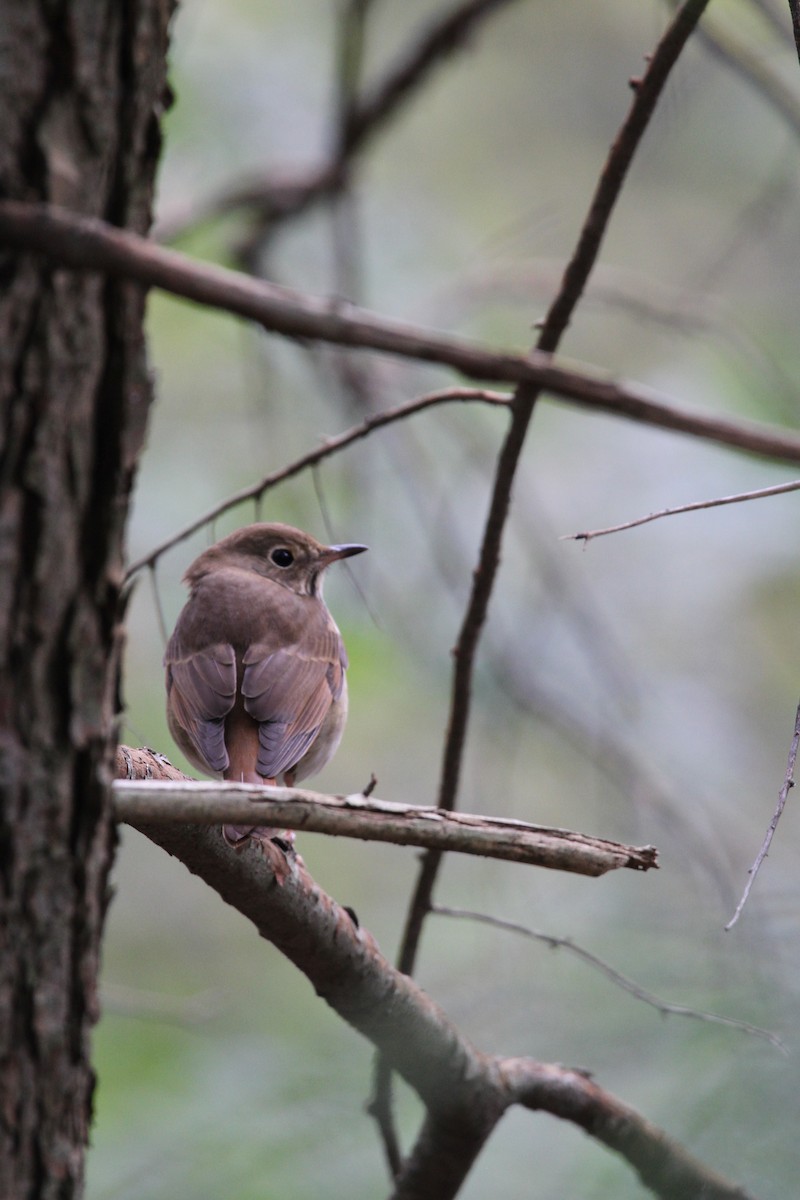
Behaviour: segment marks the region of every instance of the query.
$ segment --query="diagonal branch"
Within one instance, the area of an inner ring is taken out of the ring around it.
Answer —
[[[505,1111],[516,1103],[570,1120],[625,1157],[655,1194],[666,1200],[677,1200],[673,1181],[679,1179],[686,1189],[680,1196],[703,1196],[710,1200],[748,1200],[746,1193],[711,1172],[649,1122],[578,1072],[530,1060],[497,1058],[485,1055],[469,1042],[443,1011],[412,979],[393,968],[352,912],[341,907],[318,887],[299,858],[294,858],[280,886],[254,845],[236,854],[214,830],[177,823],[150,825],[136,822],[140,831],[207,883],[301,971],[331,1008],[374,1046],[419,1095],[428,1113],[415,1148],[395,1181],[395,1200],[432,1196],[445,1200],[455,1196],[482,1146]],[[124,769],[140,779],[147,775],[148,762],[131,757]]]
[[[544,320],[536,350],[551,353],[557,349],[597,258],[610,217],[635,152],[671,70],[706,7],[708,0],[686,0],[654,51],[643,77],[634,83],[634,101],[610,151],[559,290]],[[451,809],[456,805],[470,710],[473,671],[479,640],[484,626],[500,560],[500,550],[518,464],[541,389],[528,380],[519,384],[514,396],[512,421],[498,460],[490,503],[470,595],[456,645],[449,714],[437,801],[442,808]],[[430,850],[424,854],[409,906],[397,963],[402,972],[413,973],[424,922],[432,906],[434,889],[442,859],[442,851]],[[375,1068],[373,1108],[380,1113],[388,1113],[391,1082],[391,1064],[379,1058]]]
[[[228,510],[250,500],[258,501],[272,488],[341,451],[378,429],[409,417],[419,412],[445,403],[478,401],[500,407],[507,407],[511,398],[504,393],[472,388],[449,388],[430,393],[389,410],[378,413],[336,437],[326,439],[323,445],[222,501],[131,564],[126,574],[126,582],[146,566],[152,566],[163,554],[207,524],[211,523]]]
[[[585,1073],[521,1058],[504,1060],[502,1066],[504,1079],[520,1104],[535,1110],[543,1110],[577,1124],[593,1137],[621,1155],[637,1172],[643,1184],[664,1200],[748,1200],[749,1192],[711,1171],[675,1142],[632,1109],[602,1089]]]
[[[731,920],[725,926],[726,931],[730,930],[737,922],[746,904],[755,879],[769,851],[773,837],[785,807],[790,790],[795,786],[794,774],[800,741],[800,703],[796,712],[793,736],[791,744],[783,783],[779,793],[777,805],[758,854],[748,873],[749,878]]]
[[[195,260],[97,220],[82,219],[60,208],[0,200],[0,244],[47,257],[64,266],[135,280],[148,287],[156,287],[194,302],[253,320],[271,333],[299,340],[316,340],[397,355],[408,359],[450,367],[466,376],[486,382],[526,383],[538,394],[545,392],[585,409],[623,416],[643,424],[683,433],[778,460],[800,463],[800,435],[774,426],[699,413],[663,399],[649,388],[618,383],[585,370],[554,365],[545,345],[528,355],[490,349],[476,343],[384,318],[345,302],[318,297],[251,278],[245,274]],[[568,287],[575,286],[572,271]]]
[[[784,1054],[789,1054],[788,1048],[780,1036],[772,1031],[741,1020],[665,1001],[613,967],[606,961],[572,940],[534,929],[516,922],[492,916],[486,913],[436,904],[431,911],[436,915],[467,920],[483,924],[543,943],[552,949],[563,949],[579,958],[601,973],[616,986],[664,1015],[682,1016],[709,1023],[721,1025],[748,1035],[764,1039]]]
[[[514,0],[462,0],[451,11],[435,19],[415,44],[410,47],[383,79],[356,103],[349,118],[344,149],[350,153],[362,147],[368,137],[373,135],[426,78],[434,68],[467,43],[481,21],[490,16],[493,12],[506,6]]]
[[[203,202],[188,212],[159,224],[157,232],[160,241],[170,241],[182,236],[192,226],[240,208],[248,208],[258,213],[261,238],[273,230],[278,223],[299,216],[316,203],[333,197],[345,187],[354,162],[373,136],[411,100],[437,67],[444,63],[474,36],[481,22],[515,0],[461,0],[451,11],[434,18],[430,24],[403,52],[380,80],[365,90],[362,96],[349,98],[335,147],[330,157],[320,164],[299,170],[270,172],[259,178],[251,178]]]
[[[669,74],[706,7],[709,0],[686,0],[656,47],[642,79],[635,81],[633,102],[607,158],[574,251],[557,294],[547,314],[535,349],[552,354],[557,348],[583,292],[635,152],[651,118]],[[484,625],[500,559],[500,549],[518,463],[541,388],[531,381],[521,381],[514,396],[512,424],[500,453],[478,563],[474,573],[472,588],[456,646],[450,709],[437,803],[449,810],[456,804],[471,703],[472,676],[479,639]],[[442,853],[430,850],[424,857],[410,906],[398,962],[402,970],[412,972],[424,918],[430,908]]]

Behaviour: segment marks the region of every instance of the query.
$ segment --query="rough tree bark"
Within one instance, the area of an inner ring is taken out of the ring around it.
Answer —
[[[123,527],[150,399],[142,331],[144,289],[136,285],[52,267],[42,259],[3,254],[0,261],[0,789],[0,1193],[5,1200],[67,1198],[80,1192],[93,1086],[87,1039],[97,1015],[96,978],[114,835],[108,798],[118,674]],[[143,233],[148,228],[165,88],[167,31],[173,0],[3,0],[0,54],[0,193],[10,198],[45,201]]]

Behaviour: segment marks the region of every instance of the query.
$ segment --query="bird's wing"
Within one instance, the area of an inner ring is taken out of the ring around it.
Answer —
[[[170,721],[174,735],[176,726],[184,733],[197,757],[214,773],[222,773],[228,766],[229,760],[224,737],[225,718],[234,706],[237,682],[236,657],[232,645],[223,643],[209,646],[194,654],[183,654],[174,636],[167,649],[165,660],[170,708]]]
[[[259,644],[250,647],[243,658],[242,692],[246,712],[259,723],[259,753],[257,771],[266,777],[275,778],[298,763],[315,740],[333,702],[341,696],[347,662],[341,637],[335,628],[327,627],[313,635],[306,633],[297,644],[277,649]]]

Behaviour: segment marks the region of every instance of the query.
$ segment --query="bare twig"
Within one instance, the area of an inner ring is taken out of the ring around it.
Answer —
[[[701,510],[789,493],[800,489],[800,480],[795,480],[787,483],[756,490],[664,509],[614,526],[561,536],[559,540],[575,540],[582,541],[586,544],[595,538],[637,527],[661,518]]]
[[[474,664],[500,560],[500,550],[518,463],[541,388],[531,381],[519,382],[514,396],[511,425],[498,458],[490,502],[473,583],[456,644],[449,713],[439,784],[438,805],[449,810],[456,806],[470,710]],[[635,152],[671,70],[709,0],[686,0],[654,51],[643,77],[634,84],[634,101],[610,151],[559,290],[544,320],[536,347],[539,352],[553,353],[557,348],[597,258],[610,217]],[[430,911],[442,856],[440,849],[425,852],[408,908],[398,958],[399,970],[412,974],[425,920]],[[373,1090],[377,1105],[390,1085],[390,1066],[379,1058],[376,1064]]]
[[[336,65],[334,117],[336,126],[336,156],[341,156],[348,140],[347,131],[355,108],[362,79],[368,19],[374,0],[344,0],[337,30],[337,61]]]
[[[521,924],[466,909],[435,904],[431,911],[435,915],[471,920],[542,942],[554,949],[565,949],[599,971],[621,989],[665,1015],[685,1016],[702,1021],[721,1025],[765,1040],[785,1054],[789,1052],[782,1039],[773,1032],[747,1022],[664,1001],[612,967],[602,959],[569,939],[542,932]]]
[[[467,43],[481,21],[508,4],[511,0],[461,0],[451,11],[433,21],[417,42],[409,48],[382,80],[358,102],[349,122],[347,148],[350,152],[362,146],[368,136],[372,136],[388,118],[394,115],[403,101],[409,98],[434,68]]]
[[[596,876],[622,867],[646,871],[658,865],[655,847],[632,847],[590,836],[509,819],[448,813],[436,808],[399,804],[364,796],[362,792],[348,796],[330,796],[297,788],[259,787],[234,783],[206,783],[188,779],[159,759],[145,757],[152,752],[118,748],[118,778],[112,787],[116,819],[135,824],[187,823],[202,824],[243,823],[414,846],[431,847]],[[131,761],[140,764],[131,778]]]
[[[518,463],[541,388],[531,381],[520,382],[515,392],[511,425],[497,461],[491,498],[470,595],[456,644],[449,715],[439,783],[438,805],[447,810],[456,805],[470,710],[474,663],[499,564],[501,545]],[[536,345],[539,352],[553,353],[557,348],[597,258],[610,217],[635,152],[671,70],[709,0],[686,0],[654,51],[643,77],[634,84],[634,101],[610,151],[559,290],[547,314]],[[424,923],[431,907],[442,856],[441,850],[425,852],[408,909],[398,956],[398,969],[408,974],[413,972]],[[390,1066],[379,1058],[375,1072],[373,1093],[377,1097],[390,1086]]]
[[[774,426],[698,413],[669,402],[645,387],[621,384],[583,371],[554,365],[548,344],[527,355],[492,350],[466,340],[383,318],[355,306],[287,289],[223,268],[198,262],[98,220],[77,217],[63,209],[4,200],[0,204],[0,244],[46,256],[63,265],[132,279],[199,303],[250,318],[272,333],[300,340],[314,339],[340,345],[349,345],[449,367],[477,380],[529,385],[538,395],[544,391],[583,408],[617,414],[651,426],[673,430],[778,460],[800,463],[800,435]],[[569,268],[564,286],[575,289],[575,271]],[[558,321],[569,320],[560,305],[554,307]],[[598,220],[593,207],[590,224]]]
[[[445,403],[477,401],[496,406],[508,406],[510,399],[508,394],[475,388],[448,388],[433,392],[366,419],[359,425],[335,437],[327,439],[321,446],[282,468],[262,478],[259,482],[237,492],[219,503],[130,565],[126,575],[126,582],[146,566],[151,566],[167,551],[232,508],[242,503],[253,500],[257,502],[272,488],[368,436],[373,431],[422,411]]]
[[[795,786],[794,773],[800,740],[800,704],[798,706],[784,781],[779,793],[777,806],[758,854],[748,873],[748,880],[741,898],[731,919],[724,928],[729,931],[737,922],[746,903],[757,874],[768,853],[773,837],[787,801],[790,790]]]
[[[646,129],[671,70],[706,7],[708,0],[685,0],[655,50],[642,77],[634,84],[634,101],[620,129],[601,174],[572,257],[565,270],[562,284],[545,318],[536,347],[539,352],[554,353],[578,303],[595,262],[615,204],[620,193],[635,152]],[[540,389],[533,381],[520,382],[514,397],[512,423],[498,459],[491,500],[472,588],[456,646],[450,711],[437,801],[442,808],[452,809],[456,802],[471,701],[473,666],[500,559],[500,549],[518,463]],[[398,962],[402,971],[412,971],[423,923],[430,906],[442,854],[432,850],[425,855],[409,909]]]
[[[157,561],[155,557],[147,561],[149,581],[151,585],[152,599],[154,604],[159,630],[163,647],[165,648],[169,639],[169,634],[165,618],[157,576]]]

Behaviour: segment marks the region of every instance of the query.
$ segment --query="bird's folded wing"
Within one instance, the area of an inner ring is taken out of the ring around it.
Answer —
[[[199,755],[213,772],[221,773],[227,768],[229,761],[224,738],[224,720],[234,706],[237,682],[236,657],[231,644],[216,644],[190,655],[182,656],[171,641],[166,654],[167,682],[173,718],[185,731]]]
[[[301,643],[277,649],[262,645],[251,646],[243,658],[242,692],[247,713],[259,723],[259,745],[258,772],[266,777],[275,778],[298,763],[315,740],[332,704],[341,695],[346,662],[343,645],[337,630],[327,628],[315,637],[305,636]]]

